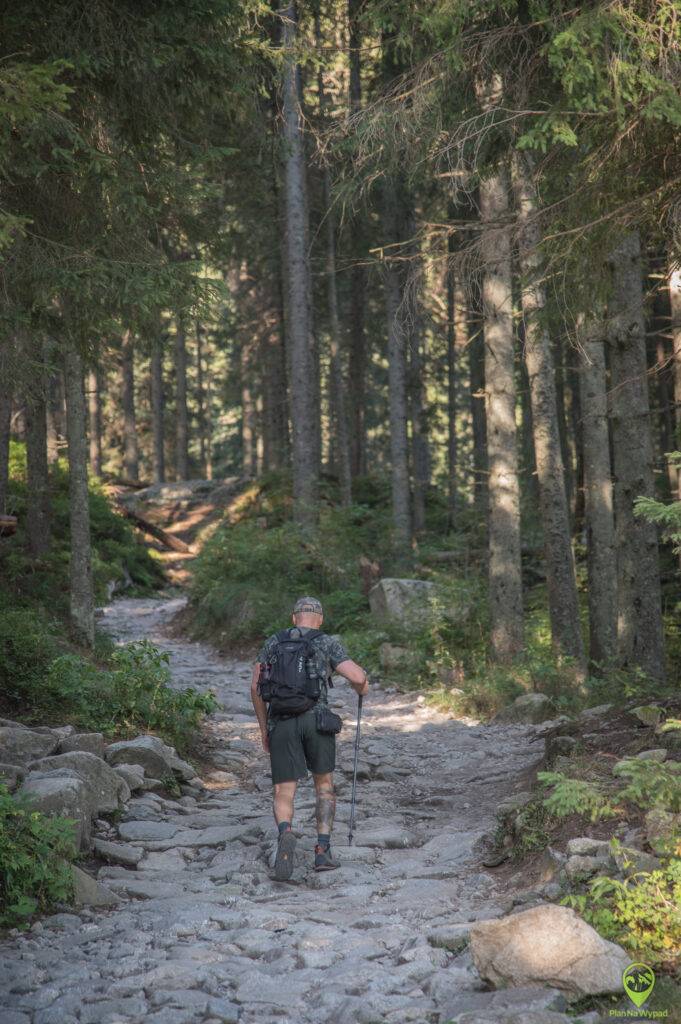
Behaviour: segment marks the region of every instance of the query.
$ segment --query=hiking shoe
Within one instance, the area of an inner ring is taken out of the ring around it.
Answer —
[[[290,879],[293,872],[294,864],[294,854],[296,843],[296,837],[290,829],[281,834],[279,837],[274,869],[274,876],[277,881],[285,881]]]
[[[339,868],[340,864],[332,858],[330,848],[318,845],[315,845],[315,858],[314,871],[321,871],[333,870]]]

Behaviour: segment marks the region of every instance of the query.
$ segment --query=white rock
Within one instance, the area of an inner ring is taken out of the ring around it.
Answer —
[[[118,810],[122,804],[130,798],[130,791],[127,785],[102,758],[86,751],[74,751],[40,759],[30,765],[31,770],[40,771],[50,771],[65,768],[76,772],[87,785],[90,795],[92,815],[112,813]]]

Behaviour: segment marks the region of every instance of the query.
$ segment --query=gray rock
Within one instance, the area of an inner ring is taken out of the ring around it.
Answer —
[[[681,813],[672,813],[659,808],[655,808],[645,814],[645,830],[648,843],[655,852],[664,855],[670,855],[681,839]]]
[[[607,703],[583,710],[578,717],[581,721],[592,727],[596,719],[607,716],[613,709],[614,705],[610,703]]]
[[[87,785],[91,800],[92,815],[112,813],[118,810],[123,803],[130,798],[130,791],[123,779],[115,773],[103,759],[90,752],[74,751],[41,759],[31,764],[31,771],[50,771],[64,768],[75,771]]]
[[[151,777],[158,778],[171,773],[170,750],[157,736],[144,735],[131,740],[124,740],[109,745],[106,750],[106,759],[110,765],[125,764],[137,764],[142,766]]]
[[[113,769],[126,783],[132,793],[144,788],[145,780],[145,769],[141,765],[135,764],[127,764],[126,763],[113,765]]]
[[[603,859],[594,856],[578,855],[576,854],[569,857],[565,865],[565,871],[567,876],[570,881],[575,882],[585,881],[604,869],[605,865]]]
[[[407,667],[413,663],[415,659],[414,653],[405,647],[385,642],[380,645],[379,652],[379,657],[381,666],[384,671],[389,672],[394,669],[398,669],[402,667]]]
[[[12,765],[25,766],[36,759],[52,754],[59,746],[59,737],[49,733],[45,734],[22,727],[16,727],[0,727],[0,762]]]
[[[602,860],[606,861],[610,859],[610,842],[606,840],[602,840],[589,837],[574,837],[569,840],[566,847],[568,856],[578,856],[597,857]]]
[[[137,996],[110,1000],[102,999],[95,1002],[84,1004],[80,1013],[80,1024],[115,1024],[122,1019],[137,1018],[145,1019],[147,1015],[147,1004],[144,998]]]
[[[395,625],[404,628],[417,628],[426,626],[445,617],[451,620],[461,622],[465,621],[470,613],[470,602],[462,600],[458,607],[448,606],[443,610],[438,600],[439,595],[437,586],[432,582],[410,579],[384,578],[374,585],[369,593],[369,603],[372,614],[379,623],[386,625]]]
[[[104,736],[100,733],[95,732],[91,733],[74,733],[61,740],[59,747],[59,753],[78,752],[87,752],[95,755],[100,758],[104,758],[105,747]]]
[[[11,792],[15,791],[26,776],[26,770],[19,766],[0,763],[0,780],[7,788]]]
[[[125,844],[112,842],[100,839],[95,839],[93,844],[94,852],[108,862],[113,864],[117,864],[128,867],[136,867],[144,855],[142,849]]]
[[[452,995],[438,1006],[442,1020],[458,1019],[463,1013],[480,1012],[497,1021],[505,1020],[507,1014],[515,1012],[539,1013],[548,1011],[561,1012],[567,1008],[567,1001],[563,993],[555,989],[538,986],[521,986],[493,992],[463,992]]]
[[[660,870],[662,866],[661,861],[653,855],[632,847],[622,846],[613,852],[613,858],[618,869],[622,873],[628,876],[637,872],[651,872]]]
[[[72,865],[74,888],[74,902],[76,906],[87,906],[102,907],[115,905],[120,901],[117,895],[81,869],[77,865]]]
[[[517,723],[538,724],[550,719],[553,714],[553,704],[549,697],[540,693],[527,693],[516,698],[513,703],[504,708],[493,717],[493,724],[508,724]]]
[[[470,942],[474,963],[481,976],[497,987],[544,984],[562,990],[571,998],[622,991],[622,973],[631,960],[626,952],[618,946],[601,938],[596,931],[569,908],[546,904],[497,920],[478,922],[471,927]]]
[[[636,755],[638,759],[643,760],[659,762],[662,762],[666,760],[668,755],[668,750],[665,748],[654,748],[646,750],[640,752]]]
[[[419,845],[417,837],[407,829],[394,825],[388,825],[365,829],[360,826],[356,828],[355,842],[358,847],[370,847],[390,849],[403,849]]]
[[[51,816],[61,816],[74,820],[74,838],[77,848],[89,850],[92,812],[90,792],[87,785],[79,774],[69,768],[50,772],[29,772],[17,793],[29,798],[34,809]]]
[[[120,837],[127,841],[162,840],[174,837],[180,830],[181,826],[165,821],[130,821],[121,823],[118,827]]]

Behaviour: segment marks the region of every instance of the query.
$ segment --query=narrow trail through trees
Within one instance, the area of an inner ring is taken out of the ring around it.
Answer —
[[[105,609],[102,624],[119,642],[148,638],[169,654],[173,685],[215,690],[221,709],[206,723],[204,788],[198,795],[166,800],[151,791],[131,800],[117,827],[120,840],[142,857],[136,867],[103,866],[97,876],[122,899],[115,909],[56,915],[21,937],[5,941],[0,948],[0,988],[9,994],[1,1020],[13,1024],[105,1024],[115,1022],[174,1024],[199,1021],[306,1022],[448,1021],[455,1012],[495,1005],[494,1020],[505,1020],[503,999],[513,1000],[512,992],[483,994],[464,941],[470,920],[500,916],[509,909],[509,900],[475,854],[475,842],[493,826],[497,802],[526,785],[526,775],[543,757],[543,742],[531,726],[490,727],[452,720],[424,705],[417,695],[389,694],[374,686],[365,701],[356,838],[352,849],[347,844],[355,696],[339,683],[331,698],[347,723],[340,737],[337,776],[338,810],[333,844],[342,865],[339,871],[318,875],[311,870],[314,838],[314,796],[310,781],[300,786],[294,826],[299,835],[296,869],[291,883],[275,883],[269,876],[275,836],[270,809],[270,779],[249,701],[249,663],[221,657],[208,647],[172,635],[169,627],[185,598],[120,599]]]

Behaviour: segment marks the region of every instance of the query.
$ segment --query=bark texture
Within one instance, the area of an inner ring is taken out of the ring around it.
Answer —
[[[189,478],[189,462],[188,449],[189,437],[187,397],[187,365],[186,334],[184,325],[179,319],[176,324],[175,343],[176,411],[175,465],[176,479],[185,480]]]
[[[362,219],[358,217],[350,223],[349,234],[353,243],[353,264],[350,272],[349,357],[349,434],[351,469],[353,476],[366,474],[366,436],[365,403],[367,360],[365,322],[366,308],[366,270],[363,264],[360,244],[362,237]],[[361,35],[360,20],[362,0],[348,0],[349,56],[349,106],[351,114],[357,114],[362,108],[361,59]]]
[[[655,527],[633,514],[636,497],[654,495],[653,460],[647,379],[646,345],[640,240],[636,231],[626,236],[611,256],[612,288],[609,315],[609,347],[611,378],[611,415],[614,458],[618,612],[618,656],[622,667],[639,667],[655,679],[661,680],[666,676],[662,619],[657,536]]]
[[[580,340],[581,352],[580,380],[584,461],[584,515],[587,552],[589,623],[589,659],[597,672],[615,663],[617,650],[616,637],[617,615],[617,576],[615,554],[615,533],[607,402],[607,390],[604,322],[586,324]]]
[[[299,99],[299,70],[294,53],[297,37],[297,12],[295,3],[283,3],[280,7],[284,56],[282,89],[283,95],[283,123],[288,311],[288,323],[290,346],[290,365],[294,516],[299,525],[313,525],[318,521],[318,505],[319,445],[315,371],[309,302],[308,217],[305,157]]]
[[[102,422],[99,374],[96,368],[88,370],[87,382],[88,417],[89,423],[89,460],[91,472],[96,476],[101,476],[102,470]]]
[[[484,329],[487,445],[489,464],[488,497],[488,567],[491,656],[498,661],[509,661],[523,648],[523,602],[521,568],[519,486],[515,408],[516,402],[514,372],[514,335],[512,317],[512,282],[510,233],[504,222],[509,218],[509,188],[506,171],[501,167],[495,174],[480,184],[480,205],[483,228],[481,240],[484,264],[482,291]]]
[[[27,504],[26,515],[26,528],[29,551],[35,557],[40,557],[48,552],[50,544],[50,496],[47,445],[46,399],[39,371],[32,390],[26,395],[25,407],[26,415]]]
[[[0,380],[0,516],[7,512],[7,497],[9,477],[9,454],[10,432],[12,405],[12,396],[11,391],[6,380]],[[2,363],[0,359],[0,369],[2,369]]]
[[[150,382],[152,433],[152,468],[154,483],[161,483],[165,482],[164,410],[163,353],[161,339],[153,343],[150,361]]]
[[[123,335],[121,343],[121,367],[122,389],[123,419],[123,461],[125,478],[136,482],[139,478],[139,460],[137,434],[135,402],[134,355],[134,343],[131,331],[126,330]]]
[[[669,294],[671,321],[671,330],[673,350],[673,383],[676,430],[675,449],[681,451],[681,267],[672,267],[669,276]],[[681,472],[677,472],[677,498],[681,501]]]
[[[90,524],[87,471],[86,407],[83,383],[83,366],[81,357],[75,348],[67,347],[64,358],[69,470],[70,571],[70,611],[73,633],[78,642],[90,648],[94,645],[94,591],[92,573]]]
[[[540,232],[536,216],[536,200],[531,168],[527,158],[519,153],[514,160],[514,182],[519,231],[518,238],[522,279],[521,294],[524,329],[524,353],[529,383],[534,446],[543,534],[549,610],[553,645],[557,652],[573,659],[580,679],[586,675],[586,661],[580,622],[574,561],[558,424],[555,376],[550,337],[541,319],[546,302],[541,276],[541,263],[539,255]]]

